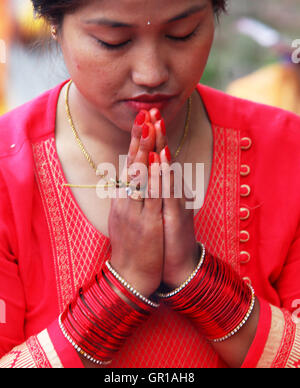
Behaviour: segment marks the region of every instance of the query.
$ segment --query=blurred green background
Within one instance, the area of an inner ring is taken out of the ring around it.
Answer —
[[[236,27],[236,23],[240,18],[249,17],[260,21],[275,29],[285,36],[290,47],[293,40],[300,39],[300,0],[229,0],[228,5],[228,14],[222,15],[216,30],[216,36],[214,46],[202,82],[208,85],[224,90],[230,82],[238,78],[246,75],[262,67],[283,59],[272,50],[261,46],[252,39],[238,32]]]

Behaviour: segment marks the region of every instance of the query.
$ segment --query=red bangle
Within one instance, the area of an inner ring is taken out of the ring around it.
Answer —
[[[145,321],[155,308],[134,295],[128,289],[118,282],[116,278],[108,270],[102,271],[99,276],[96,276],[94,283],[79,290],[77,298],[73,301],[59,318],[59,324],[64,335],[75,348],[79,352],[91,361],[101,365],[109,363],[113,356],[120,348],[136,327]],[[113,288],[112,285],[120,290],[133,304],[129,304],[118,295]]]
[[[229,338],[238,332],[242,328],[249,318],[253,310],[255,302],[255,297],[254,290],[241,280],[236,272],[228,265],[222,261],[214,258],[210,254],[206,254],[205,260],[194,277],[181,291],[174,294],[170,293],[168,297],[164,297],[165,302],[173,309],[177,311],[191,319],[208,339],[214,342],[220,342]]]

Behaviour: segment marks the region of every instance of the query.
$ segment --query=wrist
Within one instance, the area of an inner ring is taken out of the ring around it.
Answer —
[[[114,288],[119,295],[126,301],[130,301],[130,304],[136,304],[136,301],[139,300],[148,305],[155,308],[160,306],[157,304],[148,298],[153,294],[154,291],[149,292],[146,288],[141,286],[137,288],[131,284],[135,283],[128,283],[113,267],[108,260],[105,265],[104,272],[105,275],[111,283]],[[142,294],[139,290],[140,289],[144,290]]]
[[[147,298],[150,298],[155,292],[158,289],[159,285],[159,281],[158,283],[156,279],[151,280],[145,276],[139,275],[137,273],[133,273],[133,271],[128,272],[126,271],[121,271],[117,270],[113,265],[112,267],[120,277],[122,280],[128,284],[135,290],[140,294]]]
[[[176,289],[182,285],[191,275],[195,270],[198,265],[202,255],[204,248],[201,244],[197,242],[195,246],[194,253],[188,258],[181,263],[177,265],[168,265],[168,273],[164,276],[164,280],[163,284],[164,288],[168,290],[172,290]]]
[[[142,270],[132,265],[128,265],[128,263],[121,265],[118,263],[126,261],[113,257],[109,261],[111,266],[121,278],[129,284],[139,293],[145,297],[148,298],[156,292],[161,282],[162,274],[161,276],[162,269],[162,265],[158,267],[154,265],[150,266],[150,271]]]

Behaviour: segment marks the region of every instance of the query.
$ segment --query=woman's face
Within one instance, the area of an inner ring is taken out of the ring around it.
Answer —
[[[179,112],[201,78],[210,52],[214,34],[214,16],[211,0],[92,0],[72,14],[65,16],[60,37],[60,42],[68,70],[80,93],[101,116],[125,131],[130,131],[135,117],[140,109],[150,109],[155,106],[160,109],[167,123],[171,123]]]

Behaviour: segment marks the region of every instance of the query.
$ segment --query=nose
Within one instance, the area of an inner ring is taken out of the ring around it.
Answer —
[[[132,68],[132,80],[136,85],[148,88],[157,88],[165,84],[169,79],[169,70],[168,65],[163,55],[159,52],[160,50],[152,47],[148,45],[144,50],[139,51],[138,55],[134,60],[134,64]]]

